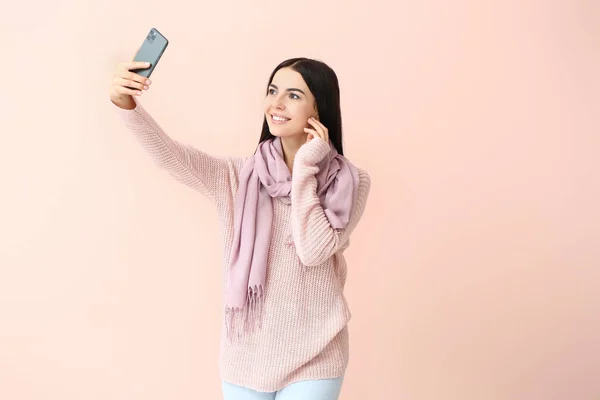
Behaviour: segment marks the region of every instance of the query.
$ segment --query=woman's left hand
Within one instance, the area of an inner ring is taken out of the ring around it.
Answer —
[[[308,133],[306,144],[315,138],[318,137],[325,141],[325,142],[329,147],[329,138],[328,129],[319,121],[312,117],[308,119],[308,123],[315,129],[308,128],[304,128],[304,131]]]

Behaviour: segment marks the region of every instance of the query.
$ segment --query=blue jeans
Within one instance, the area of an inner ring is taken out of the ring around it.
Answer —
[[[277,392],[259,392],[225,382],[222,382],[224,400],[338,400],[343,380],[343,376],[339,378],[316,380],[309,380],[297,382],[290,385]]]

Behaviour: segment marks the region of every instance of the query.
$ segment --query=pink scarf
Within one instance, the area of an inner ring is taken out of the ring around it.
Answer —
[[[255,154],[246,161],[240,173],[238,190],[236,194],[234,210],[234,238],[226,291],[226,314],[228,337],[234,327],[242,322],[243,328],[248,329],[248,320],[257,321],[261,315],[267,265],[267,258],[271,237],[271,229],[273,218],[272,198],[279,197],[289,204],[292,184],[292,176],[283,158],[283,152],[280,137],[264,141],[259,145]],[[356,168],[344,157],[339,155],[334,146],[330,143],[330,153],[318,163],[319,171],[316,175],[317,183],[317,194],[326,215],[333,229],[344,229],[348,223],[358,187],[358,174]]]

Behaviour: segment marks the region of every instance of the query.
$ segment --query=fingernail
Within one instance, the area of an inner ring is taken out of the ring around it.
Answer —
[[[147,90],[150,88],[148,86],[144,86],[144,89]]]
[[[152,83],[151,80],[147,80],[146,83],[148,85],[150,85]]]

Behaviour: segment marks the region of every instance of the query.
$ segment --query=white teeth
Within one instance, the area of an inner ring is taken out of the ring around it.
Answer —
[[[282,121],[287,121],[287,119],[286,118],[282,118],[274,115],[272,116],[275,121],[279,121],[284,122]]]

